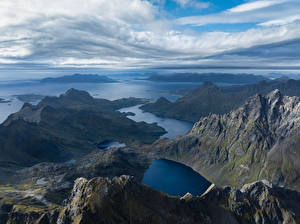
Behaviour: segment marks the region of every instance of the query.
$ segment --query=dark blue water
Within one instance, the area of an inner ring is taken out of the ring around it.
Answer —
[[[204,193],[209,187],[211,183],[198,173],[191,168],[179,163],[167,160],[161,159],[154,159],[151,165],[145,173],[143,178],[142,183],[150,186],[157,190],[167,193],[171,195],[180,196],[184,196],[188,192],[194,195],[200,195]]]

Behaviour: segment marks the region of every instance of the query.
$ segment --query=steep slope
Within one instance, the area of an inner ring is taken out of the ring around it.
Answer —
[[[300,80],[285,80],[283,81],[273,81],[269,82],[263,81],[256,84],[246,85],[218,86],[212,83],[205,83],[194,90],[190,93],[180,98],[175,103],[169,102],[166,98],[161,98],[154,103],[149,103],[141,107],[144,111],[151,112],[159,116],[175,118],[175,119],[186,120],[192,122],[197,122],[202,117],[207,116],[212,113],[217,114],[222,114],[227,113],[234,109],[236,109],[243,104],[244,104],[247,98],[256,94],[267,95],[271,90],[279,89],[284,95],[293,96],[300,96]]]
[[[192,167],[214,183],[221,185],[227,184],[240,187],[244,184],[266,178],[275,184],[295,189],[300,190],[300,140],[300,101],[298,97],[290,97],[284,96],[277,90],[275,90],[265,97],[261,95],[256,95],[248,100],[243,106],[236,110],[224,115],[211,115],[202,119],[194,125],[193,129],[186,136],[173,140],[162,140],[157,142],[153,147],[154,156],[172,159],[182,162]]]
[[[63,208],[59,207],[55,209],[30,211],[18,210],[15,208],[5,208],[8,212],[4,223],[17,224],[21,217],[26,217],[26,224],[48,224],[52,223],[63,224],[88,224],[92,223],[129,224],[155,224],[159,223],[164,224],[182,223],[183,224],[194,224],[198,223],[209,224],[258,224],[262,223],[269,224],[280,224],[285,223],[294,224],[299,223],[300,213],[299,208],[300,193],[275,187],[266,182],[258,182],[244,186],[240,191],[229,187],[214,189],[202,197],[194,197],[188,194],[181,198],[169,196],[138,183],[132,178],[128,176],[122,176],[111,179],[103,178],[96,178],[89,180],[82,178],[76,180],[70,197]]]

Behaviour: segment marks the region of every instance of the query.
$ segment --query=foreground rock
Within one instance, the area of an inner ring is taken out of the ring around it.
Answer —
[[[36,165],[32,167],[21,170],[8,182],[4,184],[0,184],[0,224],[7,222],[9,216],[10,223],[30,223],[39,218],[44,217],[52,218],[48,220],[56,220],[59,211],[63,205],[63,201],[68,198],[72,189],[75,180],[80,177],[84,177],[90,179],[98,176],[111,178],[115,176],[125,175],[123,174],[134,176],[137,180],[141,180],[145,171],[152,162],[144,155],[128,148],[116,149],[118,148],[111,148],[106,150],[98,150],[79,159],[77,161],[73,160],[66,163],[54,164],[56,163],[44,163]]]
[[[173,140],[163,140],[159,141],[149,150],[153,152],[154,157],[171,159],[182,162],[192,167],[212,182],[220,186],[229,185],[240,187],[247,183],[259,180],[266,179],[277,185],[283,186],[292,189],[300,190],[300,101],[298,97],[290,97],[284,96],[277,90],[275,90],[265,97],[261,95],[256,95],[248,100],[245,105],[230,113],[223,115],[211,115],[202,119],[194,125],[193,129],[186,136]]]
[[[258,182],[244,186],[241,191],[230,187],[216,188],[201,197],[194,197],[189,194],[182,198],[176,197],[172,197],[152,189],[135,181],[132,177],[126,176],[122,176],[111,179],[103,178],[96,178],[89,180],[82,178],[76,180],[71,194],[64,207],[60,207],[46,211],[17,212],[14,210],[8,210],[7,220],[1,219],[3,223],[15,224],[19,223],[36,224],[51,224],[49,223],[66,224],[76,223],[85,224],[95,223],[126,224],[155,224],[159,223],[164,224],[182,223],[191,224],[223,224],[232,223],[230,224],[256,223],[275,224],[284,223],[295,224],[300,222],[300,193],[275,187],[266,182]],[[26,220],[21,218],[26,216]]]

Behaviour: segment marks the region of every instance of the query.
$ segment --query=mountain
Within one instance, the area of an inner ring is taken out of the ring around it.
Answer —
[[[20,111],[9,116],[7,120],[0,126],[0,167],[4,169],[8,167],[30,166],[42,162],[55,162],[69,160],[75,157],[79,157],[88,153],[94,150],[98,150],[98,144],[104,141],[117,141],[129,145],[151,143],[156,140],[165,133],[165,130],[155,124],[148,124],[144,122],[135,122],[119,112],[115,111],[122,107],[133,106],[146,101],[142,99],[131,98],[112,101],[101,99],[96,99],[90,96],[87,92],[71,89],[58,97],[46,97],[36,106],[26,103]]]
[[[239,84],[245,84],[256,83],[265,80],[265,81],[270,80],[266,77],[257,75],[247,74],[238,74],[218,73],[179,73],[175,74],[170,74],[166,75],[154,74],[149,77],[148,80],[158,82],[209,82],[218,83]]]
[[[284,95],[293,96],[300,96],[300,80],[293,80],[289,79],[284,81],[272,81],[268,82],[264,81],[254,84],[248,85],[218,86],[212,83],[205,83],[183,97],[174,102],[171,102],[162,97],[155,102],[146,104],[141,107],[144,111],[150,112],[163,117],[168,117],[193,122],[197,122],[202,117],[207,116],[212,113],[217,114],[222,114],[227,113],[234,109],[236,109],[243,104],[244,104],[247,98],[253,95],[258,94],[266,95],[271,91],[278,88]]]
[[[265,96],[258,94],[249,98],[245,104],[239,108],[229,113],[222,115],[213,114],[203,118],[195,124],[192,130],[185,136],[172,140],[161,140],[155,143],[149,150],[153,152],[154,157],[172,159],[186,164],[199,172],[210,181],[220,186],[229,185],[240,187],[247,183],[259,180],[266,179],[277,185],[286,187],[292,189],[300,190],[300,103],[299,97],[292,97],[284,96],[279,90],[275,90]]]
[[[72,74],[74,75],[69,75],[53,78],[45,78],[39,81],[42,83],[111,83],[118,82],[106,76],[102,76],[95,74]]]
[[[64,224],[79,223],[83,224],[98,223],[123,224],[155,224],[159,223],[163,224],[184,223],[194,224],[198,223],[209,224],[245,224],[252,223],[257,224],[264,223],[268,224],[275,223],[286,223],[295,224],[300,222],[300,211],[299,207],[300,193],[273,186],[266,181],[245,185],[241,190],[237,190],[230,187],[218,188],[213,189],[205,195],[200,197],[194,197],[188,193],[183,198],[175,197],[171,197],[139,183],[129,176],[122,176],[111,179],[99,177],[88,180],[84,178],[80,178],[76,180],[71,194],[64,206],[52,207],[48,205],[31,207],[13,206],[6,204],[2,204],[0,208],[0,216],[3,223],[18,224],[25,220],[27,224]]]

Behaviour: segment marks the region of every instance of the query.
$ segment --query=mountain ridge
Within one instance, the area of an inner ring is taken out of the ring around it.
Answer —
[[[248,98],[256,94],[265,95],[275,89],[279,89],[284,95],[293,96],[300,96],[300,80],[293,80],[289,79],[284,81],[268,81],[270,82],[263,81],[255,84],[247,85],[219,86],[213,83],[209,82],[203,84],[186,95],[177,99],[174,103],[162,98],[153,103],[148,103],[141,107],[142,110],[153,113],[159,116],[184,120],[191,122],[197,122],[202,117],[208,116],[210,114],[225,114],[243,105]]]
[[[230,223],[234,224],[263,223],[286,223],[295,224],[299,222],[300,217],[300,213],[298,205],[300,198],[300,193],[273,186],[266,181],[257,182],[246,185],[240,190],[229,187],[215,188],[203,196],[197,198],[188,193],[183,197],[172,197],[137,182],[133,177],[127,176],[119,176],[121,177],[107,178],[98,177],[88,180],[84,178],[78,178],[75,182],[70,196],[63,206],[53,207],[49,206],[27,208],[14,206],[12,207],[0,205],[0,216],[5,223],[17,224],[26,218],[28,224],[64,224],[79,223],[83,224],[96,223],[127,224],[154,224],[158,223],[167,224],[179,223],[194,224],[198,223],[211,224],[223,224]],[[6,216],[3,211],[7,212]]]

